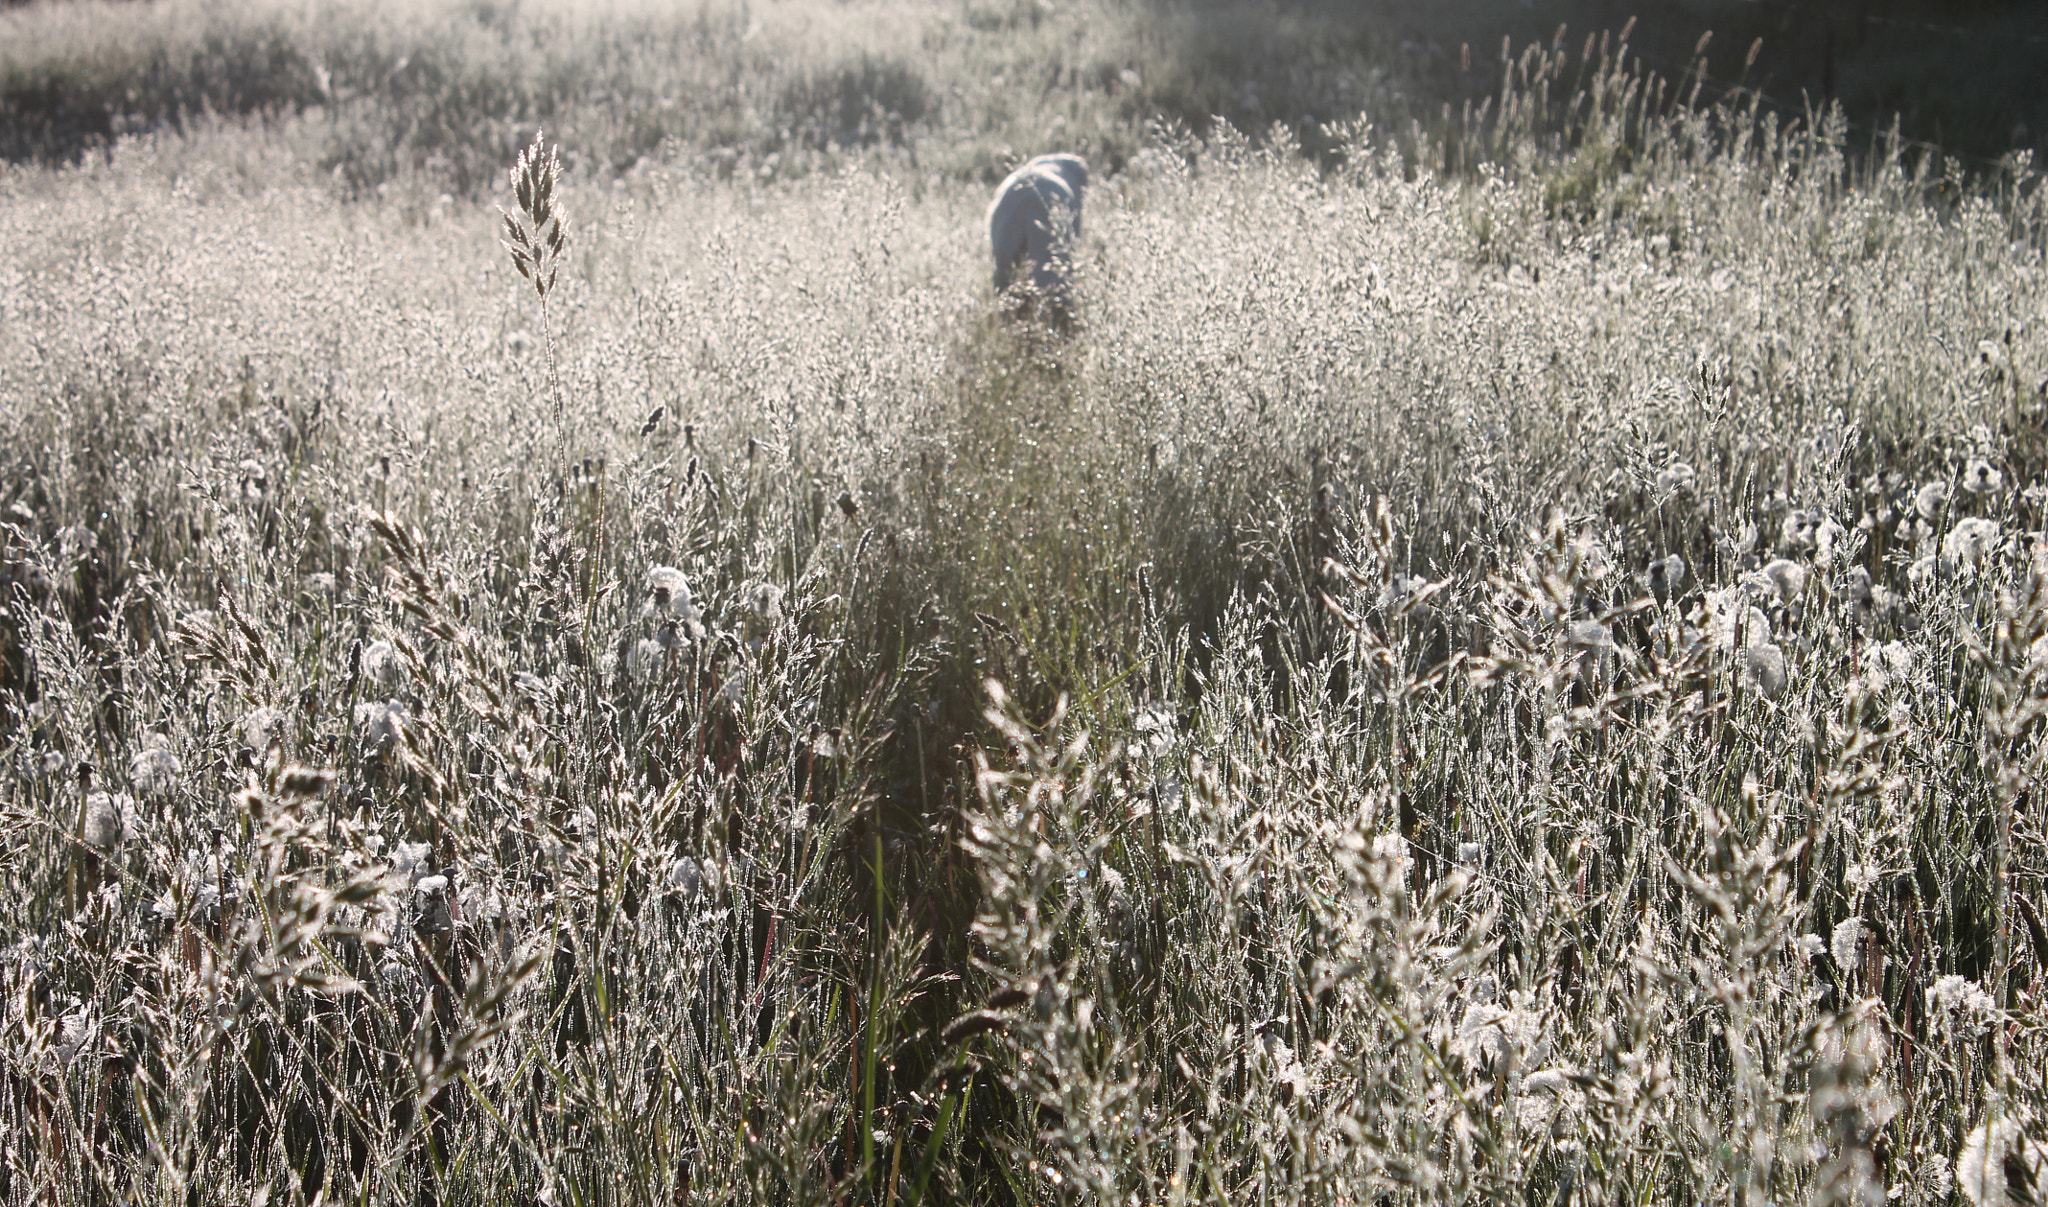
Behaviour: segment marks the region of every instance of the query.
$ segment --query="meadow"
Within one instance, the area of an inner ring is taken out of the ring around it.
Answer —
[[[1232,77],[1166,41],[1143,7],[1117,3],[566,8],[461,3],[365,9],[161,2],[10,12],[0,77],[64,64],[133,90],[76,139],[53,117],[0,171],[0,943],[0,1197],[11,1203],[2031,1203],[2048,1191],[2048,807],[2037,788],[2048,699],[2048,204],[2025,154],[1977,170],[1820,110],[1799,119],[1644,67],[1618,27],[1480,55],[1490,92],[1469,106],[1414,105],[1397,46],[1332,43],[1312,9],[1266,9],[1273,56],[1327,49],[1296,81],[1323,120],[1189,126],[1163,97],[1267,77],[1249,45]],[[985,263],[987,186],[1020,156],[1069,145],[1092,156],[1075,333],[1000,320]],[[236,110],[178,90],[254,69],[113,70],[172,33],[205,54],[266,43],[317,97]]]

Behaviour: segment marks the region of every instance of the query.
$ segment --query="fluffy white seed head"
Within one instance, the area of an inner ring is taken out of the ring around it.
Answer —
[[[1642,583],[1656,601],[1661,604],[1666,602],[1682,590],[1688,578],[1688,568],[1684,558],[1675,553],[1662,558],[1653,560],[1644,572]]]
[[[2001,533],[2001,526],[1994,521],[1973,516],[1958,521],[1943,542],[1943,554],[1960,568],[1980,569],[1988,556],[1996,549]]]
[[[1781,525],[1780,548],[1790,552],[1810,552],[1816,548],[1818,531],[1825,518],[1824,513],[1802,509],[1793,509],[1787,513]]]
[[[1706,614],[1704,620],[1709,642],[1716,650],[1731,652],[1772,641],[1769,617],[1759,608],[1750,603],[1747,595],[1741,588],[1723,588],[1708,592],[1704,607]]]
[[[1945,1028],[1971,1035],[1978,1035],[1986,1032],[1996,1025],[2003,1013],[1989,994],[1975,982],[1955,973],[1941,977],[1924,992],[1929,1016]]]
[[[1913,510],[1923,520],[1931,522],[1937,519],[1947,502],[1948,490],[1946,482],[1938,480],[1925,483],[1916,491],[1913,502]]]
[[[115,854],[133,835],[135,824],[135,802],[125,794],[96,790],[88,794],[84,803],[84,813],[81,837],[91,847],[103,854]]]
[[[1961,482],[1961,488],[1967,493],[1980,496],[1995,493],[2003,488],[2003,473],[1983,458],[1973,458],[1967,463]]]
[[[1668,498],[1684,498],[1692,494],[1696,481],[1696,473],[1691,465],[1682,461],[1674,461],[1658,472],[1655,481],[1657,495]]]
[[[174,752],[169,749],[169,740],[159,733],[149,733],[144,740],[144,748],[131,758],[129,766],[129,781],[139,793],[151,795],[167,791],[175,784],[182,771],[182,764]]]
[[[626,648],[626,668],[630,674],[638,678],[646,678],[657,674],[666,662],[668,655],[662,642],[654,638],[641,638]]]
[[[278,709],[270,707],[259,707],[250,711],[243,719],[240,726],[243,742],[253,751],[260,755],[270,749],[272,745],[281,741],[284,727],[284,714]]]
[[[399,653],[391,642],[379,639],[364,647],[361,656],[362,672],[366,678],[388,691],[398,688],[406,679],[406,671]]]
[[[764,582],[754,582],[743,587],[741,594],[742,605],[752,618],[764,625],[772,627],[782,620],[785,589],[775,584]]]
[[[695,622],[702,616],[695,604],[689,584],[681,571],[673,567],[657,565],[647,571],[645,582],[646,599],[643,605],[643,616],[655,619],[674,619],[686,622]]]
[[[1804,566],[1792,560],[1780,558],[1767,563],[1759,573],[1761,585],[1785,604],[1796,602],[1804,593],[1807,581],[1807,572]]]
[[[379,753],[395,745],[404,738],[410,719],[403,704],[396,701],[370,701],[357,704],[355,711],[355,720],[359,737],[375,753]]]
[[[1746,684],[1767,699],[1775,700],[1783,693],[1787,682],[1787,666],[1783,650],[1777,644],[1763,643],[1751,646],[1743,653],[1743,677]]]

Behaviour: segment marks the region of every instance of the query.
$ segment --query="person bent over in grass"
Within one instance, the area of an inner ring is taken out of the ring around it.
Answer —
[[[999,185],[988,216],[996,291],[1010,312],[1023,318],[1039,313],[1063,331],[1071,324],[1073,309],[1071,285],[1072,253],[1081,233],[1082,196],[1089,175],[1085,161],[1070,153],[1040,155],[1017,168]]]

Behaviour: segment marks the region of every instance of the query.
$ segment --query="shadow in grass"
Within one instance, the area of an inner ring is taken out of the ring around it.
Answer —
[[[1831,99],[1841,104],[1852,125],[1851,154],[1865,150],[1897,115],[1902,134],[1984,167],[2011,149],[2040,149],[2048,132],[2048,94],[2037,86],[2048,65],[2048,9],[2014,0],[1832,0],[1777,4],[1716,0],[1653,7],[1615,0],[1560,0],[1533,6],[1518,0],[1448,0],[1430,5],[1326,0],[1151,0],[1152,23],[1134,53],[1144,58],[1131,104],[1180,121],[1199,134],[1218,116],[1257,137],[1277,123],[1290,129],[1308,154],[1326,151],[1320,125],[1361,111],[1383,130],[1400,131],[1416,120],[1431,130],[1500,92],[1503,41],[1514,50],[1555,41],[1577,56],[1590,37],[1632,26],[1629,45],[1644,71],[1689,83],[1701,35],[1711,32],[1700,90],[1709,101],[1737,86],[1762,89],[1771,107],[1792,118]]]

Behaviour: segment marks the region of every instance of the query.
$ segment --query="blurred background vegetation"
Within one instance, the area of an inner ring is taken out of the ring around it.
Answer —
[[[277,125],[302,157],[353,190],[420,175],[455,192],[475,191],[542,121],[565,142],[572,167],[622,171],[643,156],[687,151],[767,174],[803,172],[848,151],[892,148],[919,169],[993,181],[1016,154],[1050,140],[1084,147],[1115,169],[1159,118],[1203,134],[1216,116],[1259,138],[1281,123],[1309,153],[1329,151],[1328,125],[1363,114],[1384,130],[1444,130],[1501,88],[1504,46],[1572,42],[1633,23],[1633,65],[1713,100],[1739,89],[1759,89],[1768,107],[1797,118],[1839,100],[1862,151],[1897,117],[1902,133],[1981,167],[2012,149],[2037,147],[2048,126],[2048,12],[2009,0],[1740,0],[1632,4],[1609,0],[1444,0],[1440,3],[961,0],[932,5],[867,0],[825,8],[770,2],[479,0],[423,5],[325,0],[155,0],[150,3],[44,0],[0,11],[0,157],[62,162],[129,132],[257,118]]]

